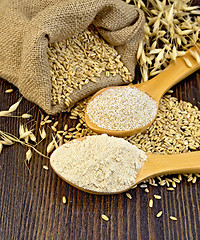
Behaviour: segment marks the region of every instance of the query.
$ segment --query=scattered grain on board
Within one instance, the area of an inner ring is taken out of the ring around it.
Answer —
[[[157,199],[161,199],[161,196],[159,195],[154,195],[154,198]]]
[[[132,199],[132,197],[130,193],[126,193],[127,198]]]
[[[166,189],[169,191],[174,191],[175,189],[171,187]]]
[[[49,119],[45,121],[44,120],[45,124],[48,124],[52,122],[53,121]]]
[[[174,177],[175,178],[172,178],[173,181],[177,183],[180,183],[182,181],[180,180],[179,179]]]
[[[43,168],[43,169],[48,170],[49,169],[48,166],[44,165]]]
[[[108,217],[104,214],[101,215],[101,216],[103,220],[108,221],[109,221],[109,217]]]
[[[153,199],[150,199],[149,202],[149,207],[152,208],[153,206]]]
[[[176,188],[176,184],[173,180],[172,185],[173,186],[171,187]]]
[[[170,219],[174,221],[177,221],[177,218],[173,216],[170,216]]]
[[[193,184],[196,183],[197,179],[196,175],[195,177],[194,175],[192,182]]]
[[[157,213],[156,216],[158,218],[162,216],[163,212],[161,211]]]
[[[194,179],[193,178],[192,176],[188,178],[187,181],[190,182]]]
[[[4,92],[7,93],[12,93],[13,91],[13,89],[8,89]]]
[[[55,126],[51,126],[52,129],[55,133],[57,130]]]
[[[141,183],[140,188],[147,188],[147,184],[142,184]]]
[[[65,196],[63,196],[62,199],[63,204],[66,204],[67,201]]]

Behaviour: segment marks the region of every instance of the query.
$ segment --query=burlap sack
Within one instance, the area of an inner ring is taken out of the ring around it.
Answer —
[[[49,114],[54,114],[66,110],[63,104],[53,107],[51,105],[51,89],[50,70],[47,53],[48,41],[53,42],[66,39],[86,29],[92,23],[98,30],[103,38],[108,42],[116,47],[116,49],[122,57],[122,60],[134,78],[134,71],[136,62],[135,59],[138,43],[143,37],[143,30],[144,16],[143,12],[132,5],[129,5],[120,0],[22,0],[0,0],[0,7],[0,77],[5,79],[17,86],[22,95],[29,100],[37,104]],[[87,95],[92,93],[99,89],[109,85],[119,85],[123,83],[120,76],[105,78],[103,73],[101,78],[95,83],[88,84],[80,91],[73,92],[73,96],[70,96],[74,103]]]

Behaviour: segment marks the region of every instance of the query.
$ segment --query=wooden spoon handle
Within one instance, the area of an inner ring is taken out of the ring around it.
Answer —
[[[197,45],[193,47],[189,50],[186,53],[183,57],[178,57],[175,61],[171,63],[159,74],[150,80],[142,84],[134,85],[138,88],[146,92],[150,95],[158,102],[159,102],[164,93],[168,91],[169,89],[182,80],[200,68],[200,65],[191,54],[190,51],[197,51],[200,57],[200,44],[197,44]],[[188,67],[184,59],[184,58],[189,60],[191,62],[192,66],[193,67]]]
[[[152,154],[147,154],[148,158],[139,172],[136,179],[136,184],[137,184],[142,181],[149,178],[160,175],[172,174],[185,173],[196,173],[200,172],[200,151],[196,151],[194,152],[185,153],[179,154],[168,155]]]

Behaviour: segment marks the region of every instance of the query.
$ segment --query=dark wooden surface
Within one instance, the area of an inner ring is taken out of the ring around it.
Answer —
[[[34,154],[29,166],[29,171],[24,162],[26,149],[18,144],[13,146],[4,148],[0,156],[0,240],[21,239],[111,239],[121,239],[189,239],[200,239],[200,181],[198,179],[196,184],[188,183],[185,178],[182,183],[177,185],[177,189],[172,192],[166,190],[166,187],[149,187],[150,192],[148,194],[139,188],[130,191],[133,197],[133,200],[128,199],[125,194],[121,194],[112,196],[97,196],[85,193],[70,186],[61,180],[52,170],[49,165],[49,162],[36,154]],[[200,70],[183,81],[174,88],[174,95],[182,99],[186,100],[200,107]],[[7,82],[0,79],[1,96],[0,107],[1,110],[6,109],[18,99],[20,95],[16,87],[13,94],[5,94],[5,90],[13,86]],[[12,133],[17,134],[20,119],[0,117],[0,129]],[[24,99],[16,113],[23,113],[34,107],[31,112],[34,116],[36,121],[40,116],[38,107]],[[154,205],[152,209],[148,207],[148,200],[153,197],[153,194],[160,194],[163,199],[154,201]],[[110,219],[107,223],[100,218],[102,213],[106,214]],[[57,116],[64,123],[67,118],[65,114]],[[156,219],[155,215],[162,209],[163,213],[162,217]],[[169,219],[170,214],[179,218],[176,222]],[[44,142],[39,149],[43,152],[46,147],[47,142]],[[62,204],[62,196],[66,196],[67,200],[66,204]],[[42,168],[43,164],[49,166],[48,172]]]

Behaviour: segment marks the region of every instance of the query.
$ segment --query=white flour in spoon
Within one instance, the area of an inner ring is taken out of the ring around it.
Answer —
[[[146,154],[141,150],[127,141],[121,138],[111,137],[105,134],[101,134],[103,135],[88,136],[81,141],[74,140],[61,146],[52,153],[50,161],[52,166],[56,173],[73,184],[85,189],[98,192],[115,192],[124,190],[134,184],[138,172],[147,158]]]
[[[155,100],[147,94],[140,90],[135,87],[128,87],[116,88],[111,88],[104,91],[99,95],[89,102],[87,106],[87,113],[91,121],[92,122],[99,127],[110,130],[114,130],[119,131],[136,129],[144,126],[151,122],[156,117],[157,111],[157,104]]]

